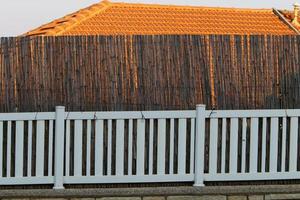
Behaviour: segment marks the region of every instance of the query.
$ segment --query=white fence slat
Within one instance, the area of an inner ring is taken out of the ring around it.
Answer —
[[[186,119],[179,119],[178,122],[179,120],[178,130],[179,128],[178,135],[178,174],[185,174],[186,172],[186,131],[187,123]],[[164,161],[165,163],[165,160]]]
[[[195,143],[195,119],[191,119],[191,131],[190,135],[191,133],[190,146],[190,173],[193,174],[194,172],[194,159],[195,153],[194,155]]]
[[[31,165],[32,167],[32,129],[33,131],[32,126],[32,121],[28,121],[28,157],[27,162],[28,160],[27,172],[27,176],[30,177],[31,175],[32,169]]]
[[[112,120],[108,120],[108,137],[107,152],[107,175],[111,175],[112,158]]]
[[[65,149],[66,153],[65,156],[66,154],[65,161],[65,171],[66,169],[65,174],[67,176],[69,176],[70,172],[70,120],[66,120],[66,145]]]
[[[282,120],[282,156],[281,171],[284,172],[285,170],[286,153],[286,126],[287,126],[286,122],[286,118],[285,116]]]
[[[39,120],[38,122],[37,120],[36,143],[36,176],[38,177],[42,177],[44,174],[44,152],[45,140],[44,142],[45,134],[45,121],[43,121]]]
[[[270,142],[270,172],[277,172],[277,166],[278,156],[277,158],[278,152],[278,118],[272,117],[271,120],[271,125]]]
[[[11,175],[11,127],[12,129],[11,125],[11,121],[8,121],[7,124],[7,177],[10,177]]]
[[[86,176],[90,176],[91,166],[91,120],[87,120],[87,139],[86,143],[87,141],[86,157]]]
[[[250,173],[254,173],[257,172],[257,168],[258,152],[258,118],[251,118],[251,122],[250,137],[250,170],[249,168]]]
[[[24,137],[24,121],[17,121],[16,124],[16,134],[15,138],[16,142],[15,147],[15,177],[23,177],[23,161]]]
[[[231,174],[236,173],[237,173],[237,161],[238,143],[238,118],[233,118],[231,119],[230,130],[230,165],[229,170]]]
[[[297,160],[298,136],[298,117],[292,117],[290,121],[290,149],[289,166],[289,170],[290,172],[294,172],[297,171]]]
[[[211,119],[210,122],[210,135],[209,158],[209,173],[212,174],[216,174],[217,172],[217,159],[218,153],[217,149],[218,145],[218,119]]]
[[[221,152],[222,150],[221,155],[221,173],[225,173],[226,159],[226,134],[227,124],[227,120],[228,119],[224,118],[222,120],[222,145]]]
[[[133,152],[133,147],[132,149],[133,145],[133,120],[131,119],[129,120],[128,141],[128,175],[131,175],[132,173],[132,164],[133,160],[132,156]]]
[[[116,137],[116,176],[120,176],[124,175],[124,120],[117,120],[116,130],[117,128]]]
[[[247,144],[246,140],[247,126],[247,118],[243,118],[242,123],[242,147],[241,168],[241,172],[244,173],[246,168],[246,142]]]
[[[3,123],[4,122],[0,121],[0,177],[4,176],[3,175],[2,169],[3,163]]]
[[[136,170],[136,174],[139,175],[144,175],[144,171],[145,153],[145,120],[143,119],[138,119],[137,122],[137,151]]]
[[[103,132],[104,124],[103,120],[96,120],[95,125],[95,175],[98,176],[102,176],[103,174],[103,150],[104,146],[103,141]]]
[[[75,120],[74,131],[74,175],[77,176],[81,176],[82,174],[82,141],[83,137],[82,126],[83,121],[81,120]]]
[[[48,159],[48,175],[51,176],[52,176],[52,172],[53,158],[53,142],[54,144],[53,137],[53,120],[49,120],[49,141],[48,146],[49,144]]]
[[[153,147],[154,143],[153,145],[154,129],[154,120],[152,119],[150,119],[149,126],[149,173],[150,175],[153,174],[153,155],[154,157],[153,151]]]
[[[158,133],[157,150],[157,174],[160,175],[165,174],[165,156],[166,138],[166,120],[164,119],[159,119],[158,122]]]
[[[263,172],[267,171],[265,170],[266,168],[265,169],[266,164],[265,166],[266,162],[266,142],[267,142],[266,138],[267,126],[267,122],[266,118],[263,118],[262,131],[262,157],[261,164],[262,162],[262,167],[261,171]]]

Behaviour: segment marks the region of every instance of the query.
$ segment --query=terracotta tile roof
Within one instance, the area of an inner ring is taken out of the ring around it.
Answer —
[[[294,24],[292,24],[292,22],[295,16],[293,11],[285,10],[281,10],[280,12],[293,26],[299,30],[300,30],[300,26],[298,26]]]
[[[136,35],[169,34],[272,34],[276,35],[287,34],[295,34],[295,32],[288,26],[274,13],[272,9],[247,9],[202,7],[178,6],[120,3],[115,3],[104,1],[91,6],[42,26],[25,34],[26,35],[117,35]]]

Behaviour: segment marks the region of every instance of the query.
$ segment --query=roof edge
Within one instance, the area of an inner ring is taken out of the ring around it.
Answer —
[[[276,15],[287,25],[296,33],[299,35],[300,35],[300,31],[291,23],[282,15],[278,9],[274,8],[273,7],[273,11],[275,15]]]
[[[35,29],[25,33],[21,36],[49,35],[47,36],[56,35],[60,35],[82,22],[94,16],[95,15],[100,13],[111,7],[112,3],[106,0],[103,1],[92,5],[86,8],[80,9],[79,11],[66,15],[51,22],[43,25]]]
[[[103,8],[99,9],[97,9],[93,12],[88,14],[87,16],[83,15],[82,18],[79,19],[75,21],[76,22],[70,25],[66,26],[66,28],[65,28],[59,32],[56,33],[56,35],[60,35],[64,33],[66,31],[70,29],[84,21],[87,20],[92,17],[104,11],[110,7],[111,7],[112,3],[108,2],[110,1],[105,0],[95,5],[99,5],[99,4],[103,6]],[[83,9],[81,13],[82,15],[82,12],[86,12],[86,9]]]

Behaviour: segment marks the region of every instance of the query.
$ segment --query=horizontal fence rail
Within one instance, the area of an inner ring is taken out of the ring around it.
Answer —
[[[203,186],[206,181],[242,181],[296,179],[300,178],[299,172],[298,151],[299,142],[298,133],[300,110],[230,110],[226,111],[212,110],[205,110],[205,105],[198,105],[196,110],[186,111],[96,112],[65,112],[65,108],[60,106],[56,107],[56,112],[40,113],[0,113],[0,185],[16,185],[53,184],[55,189],[61,189],[66,184],[140,183],[161,182],[194,182],[194,186]]]

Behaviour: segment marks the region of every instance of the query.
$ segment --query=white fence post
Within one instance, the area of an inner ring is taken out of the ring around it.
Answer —
[[[205,112],[206,106],[204,105],[197,105],[196,108],[196,127],[195,146],[195,179],[194,186],[204,186],[204,164],[205,136]]]
[[[53,189],[64,189],[63,182],[63,173],[64,153],[64,144],[65,116],[65,107],[63,106],[57,106],[56,108],[56,112],[55,131],[55,159],[54,178],[54,185]]]

